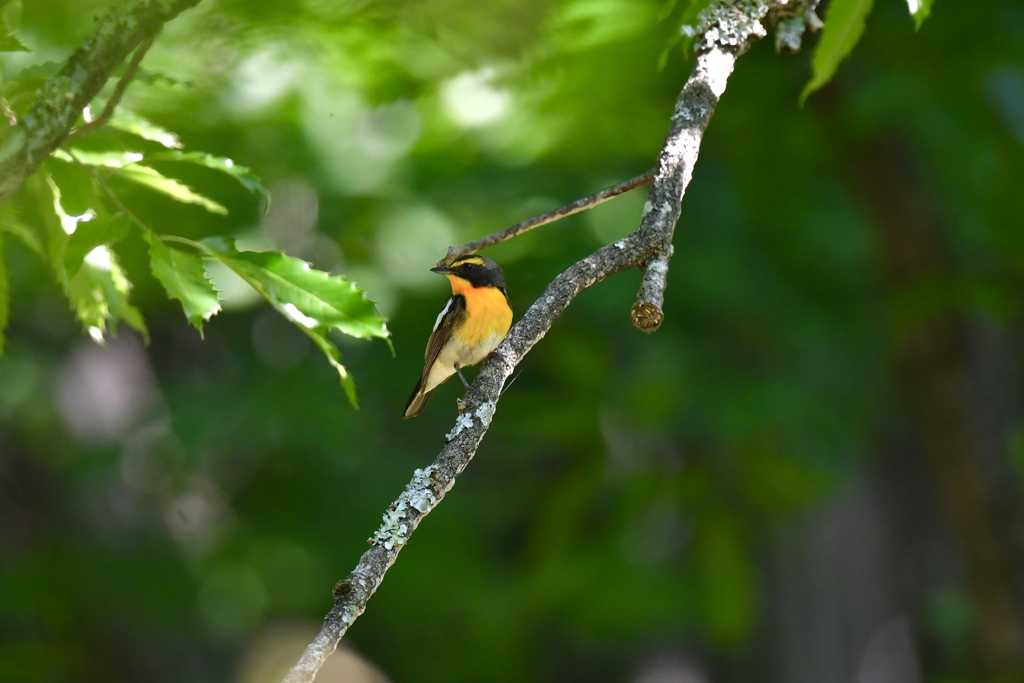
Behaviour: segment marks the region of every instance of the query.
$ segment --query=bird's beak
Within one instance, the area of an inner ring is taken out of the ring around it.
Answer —
[[[433,272],[444,274],[448,274],[453,272],[449,267],[445,266],[438,266],[430,269]]]

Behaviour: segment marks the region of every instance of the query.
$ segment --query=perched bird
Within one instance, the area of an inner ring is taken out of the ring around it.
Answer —
[[[493,260],[479,255],[468,255],[457,258],[445,267],[435,267],[430,270],[446,275],[451,284],[452,293],[437,319],[427,345],[424,370],[405,408],[404,417],[413,417],[421,413],[435,388],[457,372],[468,390],[469,386],[460,368],[478,363],[488,356],[504,338],[511,326],[512,312],[507,294],[502,270]]]

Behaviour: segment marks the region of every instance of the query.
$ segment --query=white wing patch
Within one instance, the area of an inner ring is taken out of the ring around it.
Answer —
[[[442,321],[446,315],[450,310],[455,299],[454,295],[447,300],[446,304],[438,316],[435,322],[432,332],[436,332]]]

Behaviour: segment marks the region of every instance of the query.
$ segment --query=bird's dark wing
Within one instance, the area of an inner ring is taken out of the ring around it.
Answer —
[[[424,378],[428,374],[440,351],[451,338],[453,331],[465,315],[466,311],[466,301],[464,295],[459,294],[451,296],[438,317],[428,343],[425,354]]]

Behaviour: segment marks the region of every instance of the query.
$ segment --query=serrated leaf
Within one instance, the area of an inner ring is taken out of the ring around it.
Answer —
[[[95,248],[102,245],[112,245],[118,242],[127,235],[130,222],[126,215],[120,214],[98,216],[91,220],[79,222],[75,230],[68,238],[64,254],[64,261],[67,277],[74,277],[77,273],[87,255]]]
[[[344,278],[311,268],[306,262],[279,252],[259,252],[237,251],[232,240],[213,238],[201,242],[210,253],[248,280],[257,283],[258,289],[294,323],[305,328],[337,329],[345,334],[358,338],[386,338],[390,336],[383,318],[377,311],[376,307],[354,283]]]
[[[815,50],[812,60],[812,77],[803,90],[800,97],[800,104],[803,104],[808,96],[825,85],[834,75],[839,65],[851,52],[863,34],[866,20],[873,6],[873,0],[832,0],[828,6],[820,41]]]
[[[150,141],[156,142],[169,149],[177,149],[183,146],[177,135],[169,131],[141,116],[123,107],[117,107],[106,125],[111,127],[140,137]]]
[[[909,10],[915,22],[915,27],[918,31],[930,14],[933,0],[907,0]]]
[[[216,291],[207,275],[201,257],[185,251],[169,247],[155,234],[147,232],[144,236],[150,247],[150,267],[153,274],[164,288],[169,297],[179,301],[189,322],[203,335],[203,323],[222,310]]]
[[[10,291],[9,277],[6,264],[5,244],[4,235],[0,231],[0,356],[3,355],[5,343],[5,333],[9,319]]]
[[[172,151],[155,153],[146,157],[146,161],[173,161],[194,164],[226,173],[235,179],[250,191],[260,195],[269,202],[269,193],[259,177],[249,168],[237,164],[229,158],[219,157],[203,152],[186,152],[176,150]]]
[[[13,33],[0,34],[0,52],[31,52],[30,48],[26,47]]]
[[[322,351],[339,374],[342,386],[353,406],[357,406],[354,381],[340,361],[340,353],[326,335],[332,328],[357,338],[379,337],[389,341],[390,333],[375,306],[355,284],[346,279],[313,269],[305,262],[278,252],[239,252],[231,239],[211,238],[198,244],[209,253],[242,277],[280,312],[304,332]]]
[[[141,333],[148,344],[149,338],[148,332],[141,314],[128,300],[131,285],[112,251],[105,246],[98,246],[89,253],[76,274],[65,282],[65,291],[73,310],[92,338],[99,343],[103,342],[108,333],[114,333],[118,324],[122,320]]]
[[[123,167],[114,169],[114,174],[119,177],[127,179],[162,193],[180,202],[196,204],[213,213],[224,215],[228,213],[226,208],[220,204],[196,192],[191,188],[177,180],[167,177],[150,167],[139,164],[132,164]]]

